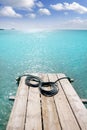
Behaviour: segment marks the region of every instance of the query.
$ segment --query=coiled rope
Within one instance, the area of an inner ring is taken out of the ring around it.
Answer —
[[[42,78],[39,78],[39,77],[27,74],[25,74],[20,76],[16,79],[17,83],[18,84],[19,84],[21,77],[26,76],[27,76],[25,80],[25,84],[28,86],[34,87],[38,87],[40,91],[40,93],[48,97],[49,97],[53,96],[57,94],[59,90],[57,83],[59,81],[63,79],[67,79],[71,82],[73,82],[73,80],[68,77],[63,77],[58,79],[54,82],[44,82],[40,79]],[[45,90],[46,87],[50,87],[50,90]],[[33,80],[34,83],[32,83]]]

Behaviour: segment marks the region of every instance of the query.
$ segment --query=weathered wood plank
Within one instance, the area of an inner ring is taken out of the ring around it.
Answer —
[[[43,126],[44,130],[61,130],[61,128],[57,114],[55,106],[53,97],[48,97],[41,95],[42,103],[42,110],[43,122]],[[46,81],[44,82],[48,81],[48,77],[47,74],[44,74],[40,77],[42,77],[43,81]]]
[[[59,81],[58,83],[59,91],[57,95],[54,96],[55,103],[57,110],[58,116],[60,120],[62,129],[65,130],[80,130],[80,129],[75,118],[71,109],[66,98],[66,96],[65,96],[60,84],[59,85]],[[48,75],[50,80],[51,81],[56,81],[57,80],[57,76],[54,74],[50,74]]]
[[[62,88],[66,96],[68,101],[75,116],[78,122],[80,127],[81,127],[81,130],[87,130],[87,110],[83,104],[82,104],[81,100],[72,86],[67,79],[64,79],[60,81]],[[62,74],[58,74],[59,79],[60,78],[66,75]]]
[[[28,94],[28,88],[25,84],[25,79],[24,76],[21,80],[21,82],[20,82],[16,96],[16,97],[13,107],[10,117],[6,130],[24,130],[25,118],[26,110],[26,106]]]
[[[27,112],[26,117],[25,130],[42,130],[41,114],[41,110],[40,99],[40,93],[38,89],[39,88],[30,87],[29,92],[28,99]]]

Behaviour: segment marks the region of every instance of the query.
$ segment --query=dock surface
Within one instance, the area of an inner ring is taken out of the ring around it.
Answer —
[[[51,97],[47,97],[41,94],[38,88],[28,87],[30,86],[25,85],[25,80],[26,76],[22,77],[18,88],[14,103],[11,113],[6,130],[87,130],[87,110],[83,104],[80,98],[77,94],[76,92],[69,81],[66,79],[61,80],[58,82],[57,83],[59,90],[58,94],[55,94],[57,95]],[[63,74],[32,74],[38,76],[44,81],[53,81],[58,80],[56,79],[66,76]]]

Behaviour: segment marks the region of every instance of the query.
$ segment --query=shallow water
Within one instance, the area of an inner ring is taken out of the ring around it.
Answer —
[[[15,95],[17,89],[17,85],[15,83],[15,78],[19,75],[25,73],[37,72],[48,73],[64,73],[68,76],[69,76],[75,80],[73,84],[73,85],[80,97],[87,98],[87,47],[87,31],[85,30],[67,30],[69,31],[63,30],[47,32],[29,33],[27,33],[7,30],[5,31],[0,31],[0,130],[5,130],[5,129],[13,103],[12,102],[8,100],[9,95]]]

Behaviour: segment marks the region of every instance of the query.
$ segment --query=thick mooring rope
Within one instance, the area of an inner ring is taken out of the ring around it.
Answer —
[[[59,81],[63,79],[68,79],[71,83],[73,80],[68,77],[63,77],[58,79],[54,82],[44,82],[41,80],[42,79],[38,77],[33,75],[25,74],[20,76],[16,79],[17,83],[18,84],[19,84],[21,77],[26,76],[27,76],[25,80],[25,84],[28,86],[34,87],[38,87],[41,93],[42,94],[48,97],[49,97],[53,96],[57,94],[59,90],[57,83]],[[46,87],[50,87],[50,90],[45,90]],[[31,82],[34,81],[34,83]]]

